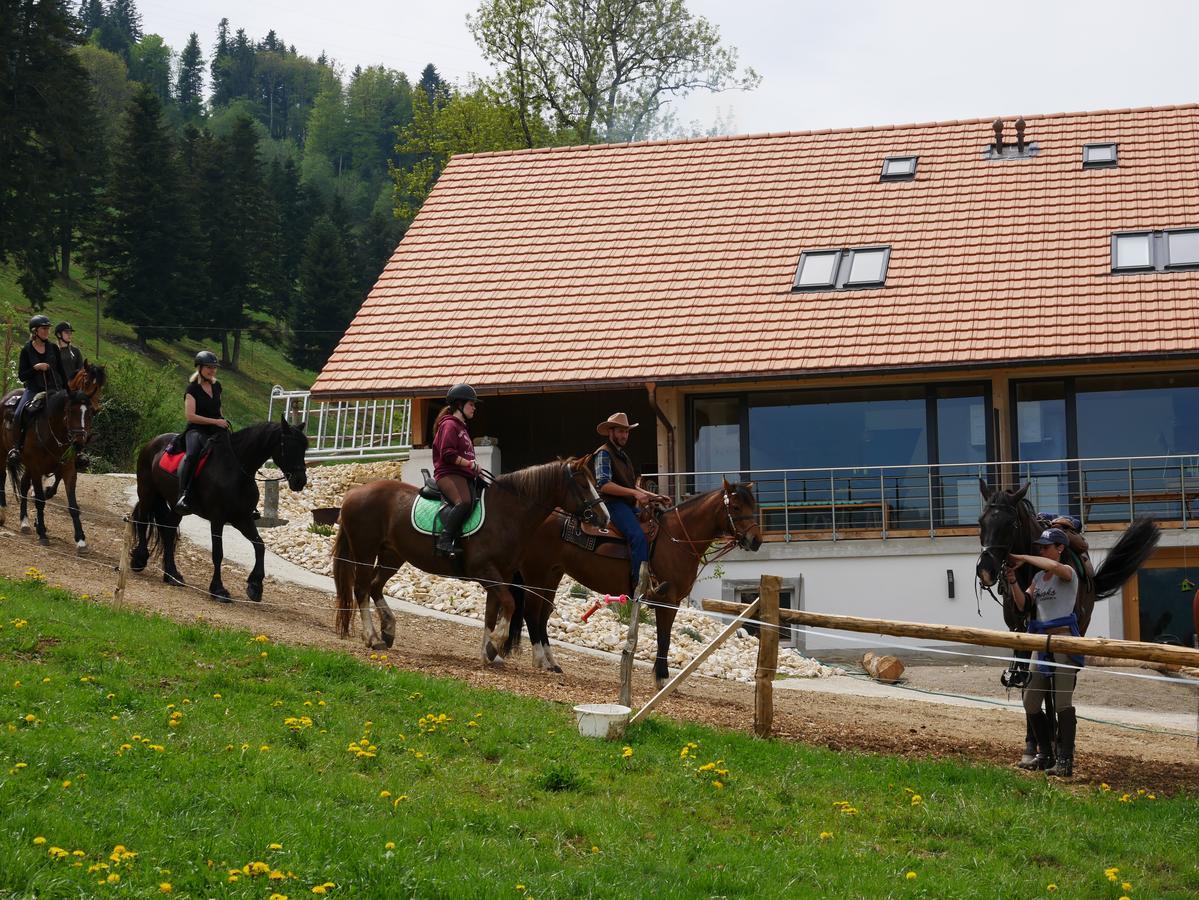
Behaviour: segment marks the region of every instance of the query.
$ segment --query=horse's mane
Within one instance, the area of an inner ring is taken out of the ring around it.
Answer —
[[[751,490],[744,483],[730,484],[731,493],[751,508],[756,507],[756,501]],[[716,488],[709,491],[694,495],[676,504],[675,509],[682,509],[696,504],[723,488]]]
[[[535,465],[497,476],[496,482],[526,497],[546,497],[555,489],[561,476],[561,468],[567,461],[559,459],[547,463]]]

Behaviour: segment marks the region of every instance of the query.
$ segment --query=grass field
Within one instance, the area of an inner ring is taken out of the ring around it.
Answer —
[[[798,897],[1192,897],[1199,894],[1199,819],[1193,799],[1087,789],[1074,791],[1001,769],[932,761],[925,763],[808,748],[652,718],[617,744],[580,738],[568,707],[481,690],[327,652],[284,646],[267,637],[147,618],[48,588],[35,571],[24,582],[0,582],[0,893],[44,897],[180,895],[202,897],[493,897],[497,898],[781,896]]]
[[[52,296],[44,311],[55,322],[68,319],[73,325],[75,343],[89,359],[108,365],[119,359],[135,358],[157,369],[166,369],[163,378],[172,378],[180,384],[180,393],[188,375],[193,371],[193,358],[200,345],[190,338],[177,343],[155,340],[148,341],[149,352],[143,353],[130,326],[109,318],[100,318],[101,341],[97,360],[95,299],[86,285],[57,281],[52,288]],[[271,385],[278,384],[290,389],[306,389],[315,378],[315,373],[295,367],[285,359],[280,349],[244,337],[240,371],[223,370],[220,377],[224,387],[224,408],[238,428],[265,419]],[[16,316],[22,324],[29,315],[28,304],[17,285],[12,268],[0,266],[0,303],[22,311]],[[15,342],[11,352],[14,361],[21,345]],[[26,337],[22,326],[16,331],[22,342]]]

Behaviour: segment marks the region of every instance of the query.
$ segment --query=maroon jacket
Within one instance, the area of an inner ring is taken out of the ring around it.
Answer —
[[[435,480],[447,475],[458,475],[464,477],[470,477],[468,472],[456,464],[459,460],[472,462],[475,458],[474,447],[466,425],[455,416],[450,415],[443,418],[437,428],[432,447]]]

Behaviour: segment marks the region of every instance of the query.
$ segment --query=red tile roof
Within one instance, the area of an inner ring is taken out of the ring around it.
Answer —
[[[1187,106],[1027,117],[1026,137],[1040,152],[1030,159],[987,161],[983,151],[993,139],[991,120],[463,155],[452,161],[314,385],[317,394],[432,395],[463,379],[485,391],[658,381],[742,379],[842,371],[978,366],[1071,358],[1196,353],[1199,341],[1199,272],[1111,275],[1110,234],[1119,230],[1199,226],[1199,104]],[[877,244],[892,246],[885,288],[799,294],[791,291],[800,251]],[[887,155],[919,155],[915,181],[880,183],[881,162]],[[1118,168],[1082,169],[1082,144],[1118,142]],[[1005,140],[1014,140],[1013,118],[1007,118]]]

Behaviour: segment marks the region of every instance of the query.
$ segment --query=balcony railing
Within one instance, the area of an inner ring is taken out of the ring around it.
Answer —
[[[410,418],[411,402],[407,399],[378,399],[313,401],[309,391],[287,391],[275,385],[269,397],[268,418],[272,421],[277,415],[286,414],[294,424],[306,419],[310,445],[307,456],[310,461],[366,461],[406,457],[411,446]]]
[[[646,477],[655,480],[659,491],[678,499],[719,486],[722,479],[754,482],[760,510],[760,528],[770,536],[784,540],[908,536],[974,530],[983,505],[980,478],[992,486],[1015,486],[1031,482],[1027,496],[1037,511],[1079,516],[1088,527],[1124,524],[1143,514],[1187,529],[1195,519],[1199,490],[1199,454],[1144,457],[1114,457],[978,463],[828,468],[767,469],[736,472],[707,471],[660,473]]]

